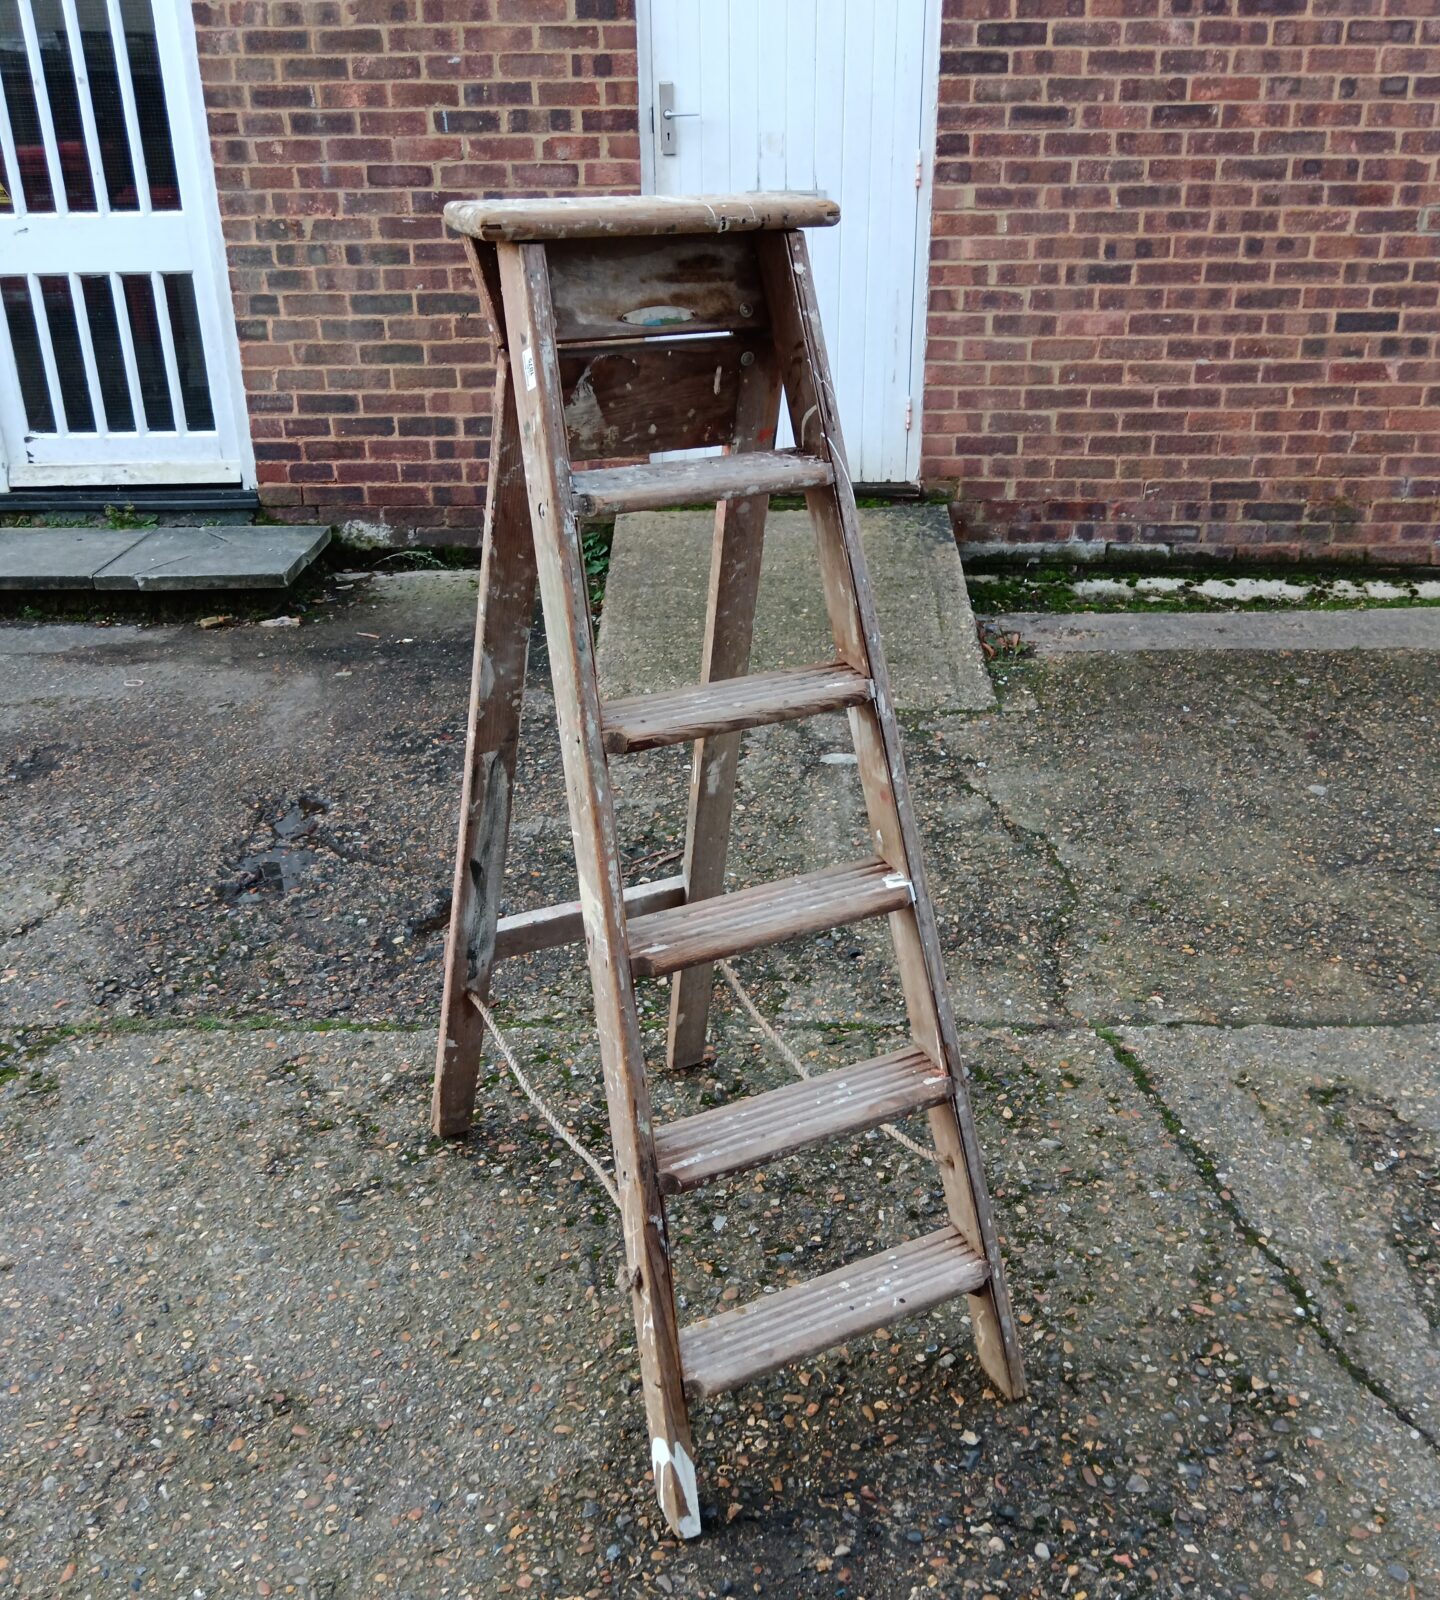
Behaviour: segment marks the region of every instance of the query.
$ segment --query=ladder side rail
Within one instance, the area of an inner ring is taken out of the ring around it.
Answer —
[[[587,588],[571,487],[559,367],[544,245],[500,245],[500,274],[561,743],[611,1132],[656,1491],[668,1523],[684,1538],[699,1534],[700,1520],[690,1425],[684,1394],[663,1204],[657,1177],[648,1091],[626,937],[613,805],[604,753]]]
[[[795,233],[761,235],[757,242],[797,447],[831,461],[835,484],[806,495],[816,532],[827,604],[840,656],[873,681],[873,702],[850,709],[850,717],[876,853],[906,873],[914,889],[913,906],[890,917],[899,969],[915,1040],[947,1066],[954,1088],[954,1101],[929,1116],[952,1221],[990,1262],[991,1279],[970,1301],[981,1364],[1002,1393],[1014,1398],[1024,1393],[1023,1367],[978,1146],[938,933],[926,882],[894,707],[856,514],[854,497],[804,237]]]
[[[440,1138],[464,1136],[471,1124],[485,1027],[466,994],[489,998],[508,837],[530,633],[536,592],[536,572],[515,400],[503,354],[497,364],[493,409],[491,454],[470,688],[458,839],[445,958],[443,998],[432,1099],[432,1129]]]
[[[700,683],[743,676],[749,667],[769,496],[762,494],[717,503],[700,676]],[[695,741],[688,808],[684,868],[688,902],[711,897],[723,891],[741,737],[739,732],[709,736]],[[678,971],[672,979],[666,1062],[673,1069],[696,1065],[704,1054],[714,966],[707,964]],[[772,351],[766,350],[742,371],[731,453],[742,454],[773,448],[780,407],[780,377]]]

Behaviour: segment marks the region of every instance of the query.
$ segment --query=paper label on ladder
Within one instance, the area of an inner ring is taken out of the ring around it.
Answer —
[[[533,352],[529,347],[522,351],[522,368],[527,390],[534,390],[537,385],[536,369]]]

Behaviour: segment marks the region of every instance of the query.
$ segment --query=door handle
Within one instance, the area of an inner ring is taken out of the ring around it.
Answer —
[[[673,128],[673,122],[679,118],[699,117],[701,113],[674,110],[675,88],[674,82],[662,82],[657,85],[657,107],[659,114],[659,151],[661,155],[673,156],[678,154],[677,130]]]

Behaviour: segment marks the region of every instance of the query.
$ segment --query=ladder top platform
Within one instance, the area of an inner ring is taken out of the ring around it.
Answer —
[[[512,242],[634,236],[687,235],[834,226],[841,216],[838,204],[825,196],[801,192],[759,192],[747,194],[684,196],[592,196],[455,201],[444,206],[444,220],[453,231],[481,240]]]

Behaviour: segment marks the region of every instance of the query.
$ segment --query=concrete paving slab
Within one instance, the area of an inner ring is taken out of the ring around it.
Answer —
[[[905,737],[947,961],[968,1028],[964,1042],[1029,1365],[1031,1398],[1000,1408],[979,1379],[960,1306],[807,1364],[699,1413],[707,1542],[682,1549],[662,1538],[648,1485],[630,1331],[614,1285],[617,1233],[607,1207],[502,1075],[485,1077],[478,1130],[464,1148],[436,1151],[425,1125],[475,596],[473,573],[332,583],[296,628],[1,628],[0,779],[7,824],[0,941],[0,1364],[24,1380],[0,1390],[0,1484],[15,1591],[96,1593],[415,1597],[761,1590],[805,1600],[939,1593],[1385,1597],[1440,1591],[1440,1455],[1415,1402],[1434,1346],[1423,1230],[1433,1221],[1437,951],[1435,653],[1077,655],[1005,666],[994,713],[910,717]],[[675,1205],[670,1225],[688,1313],[833,1265],[938,1216],[933,1174],[875,1134],[800,1158]],[[839,718],[746,739],[733,860],[736,883],[841,857],[866,828]],[[882,923],[742,957],[740,971],[802,1058],[825,1066],[879,1053],[905,1025]],[[495,999],[539,1081],[584,1138],[603,1148],[605,1115],[582,962],[560,951],[502,968]],[[506,909],[572,896],[569,831],[540,633],[535,635]],[[684,752],[655,751],[612,769],[628,877],[672,872],[686,800]],[[751,1029],[722,997],[712,1066],[652,1083],[662,1121],[783,1080]],[[651,1058],[663,1049],[665,987],[637,990]],[[1167,1025],[1197,1019],[1268,1022],[1266,1030]]]
[[[961,851],[968,877],[956,903],[957,980],[976,1020],[1256,1023],[1397,1023],[1440,1020],[1440,819],[1432,799],[1440,790],[1440,654],[1416,651],[1280,654],[1258,651],[1069,655],[1003,669],[1001,717],[954,723],[934,750],[912,733],[906,749],[917,793],[983,797],[993,819],[975,832],[947,828],[940,847]]]
[[[860,519],[897,706],[903,710],[985,710],[995,698],[978,646],[961,564],[944,507],[862,508]],[[632,514],[618,518],[598,648],[601,679],[607,695],[620,696],[682,685],[697,680],[706,603],[713,518],[709,511]],[[756,624],[753,671],[831,660],[833,652],[807,513],[779,512],[768,520]]]
[[[60,1038],[0,1087],[0,1355],[17,1381],[0,1386],[0,1488],[6,1502],[6,1574],[16,1593],[77,1594],[351,1597],[474,1600],[527,1592],[722,1595],[741,1571],[746,1591],[806,1599],[940,1594],[1200,1594],[1222,1600],[1313,1592],[1350,1599],[1432,1593],[1440,1579],[1437,1457],[1295,1312],[1287,1268],[1256,1248],[1108,1044],[1090,1032],[967,1034],[1026,1351],[1030,1396],[1000,1407],[977,1373],[963,1306],[952,1305],[695,1410],[705,1539],[683,1547],[664,1537],[653,1504],[628,1311],[615,1287],[619,1224],[576,1160],[554,1144],[505,1074],[486,1076],[480,1123],[468,1144],[436,1149],[426,1127],[430,1032],[221,1027]],[[874,1132],[672,1206],[671,1240],[687,1317],[729,1302],[727,1290],[793,1281],[940,1220],[940,1200],[927,1166]],[[592,1043],[555,1023],[518,1027],[516,1044],[583,1138],[603,1142],[604,1094]],[[661,1083],[664,1115],[779,1078],[741,1017],[725,1014],[721,1068]],[[800,1030],[798,1043],[826,1058],[870,1043],[837,1029]]]
[[[144,536],[140,531],[99,528],[0,528],[0,590],[23,590],[92,589],[95,572],[121,557]]]
[[[1440,966],[1432,794],[1440,791],[1436,653],[1079,655],[1007,665],[992,715],[910,717],[905,742],[958,1010],[973,1023],[963,1039],[1029,1364],[1030,1400],[1004,1409],[983,1389],[960,1306],[815,1361],[698,1414],[707,1542],[677,1550],[653,1516],[611,1213],[502,1076],[485,1077],[478,1133],[462,1149],[434,1150],[425,1121],[475,598],[474,573],[413,573],[330,588],[295,630],[45,626],[0,628],[0,793],[6,796],[6,871],[0,893],[0,1363],[25,1380],[0,1390],[0,1483],[15,1590],[104,1594],[405,1594],[420,1600],[594,1591],[716,1595],[737,1578],[781,1596],[1000,1594],[1408,1597],[1440,1590],[1432,1264]],[[929,1171],[874,1133],[677,1203],[669,1227],[690,1315],[747,1286],[808,1275],[935,1219],[940,1196]],[[867,826],[840,717],[747,737],[733,859],[736,884],[841,858]],[[883,922],[743,957],[738,968],[804,1060],[823,1066],[879,1053],[905,1028]],[[501,970],[495,1000],[538,1078],[587,1141],[605,1147],[605,1112],[581,961],[557,951]],[[532,654],[507,910],[573,895],[563,785],[541,634]],[[686,809],[684,753],[661,749],[612,768],[629,877],[670,873]],[[661,1121],[782,1082],[781,1071],[722,997],[714,1067],[653,1081]],[[646,1047],[660,1059],[667,992],[638,985]]]
[[[1008,613],[1002,618],[1006,631],[1016,631],[1043,656],[1071,653],[1158,651],[1301,651],[1402,650],[1440,651],[1440,607],[1421,606],[1342,610],[1272,611],[1223,613]]]
[[[1406,1425],[1419,1429],[1440,1451],[1440,1046],[1440,1027],[1281,1029],[1265,1026],[1241,1029],[1123,1030],[1121,1035],[1161,1099],[1208,1161],[1247,1223],[1290,1268],[1304,1292],[1293,1313],[1336,1349]]]
[[[287,587],[329,543],[330,529],[253,527],[235,528],[166,527],[153,529],[94,573],[94,587],[99,590],[139,589],[168,591]]]

